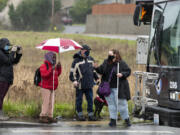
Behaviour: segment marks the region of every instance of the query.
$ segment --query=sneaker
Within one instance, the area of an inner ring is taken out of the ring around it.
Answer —
[[[89,116],[88,119],[88,121],[96,121],[97,119],[93,116]]]
[[[77,116],[77,120],[80,121],[85,121],[86,120],[84,116]]]
[[[47,116],[40,116],[39,121],[41,123],[50,123]]]
[[[111,127],[116,127],[116,120],[115,119],[111,119],[109,125]]]
[[[0,112],[0,121],[6,121],[10,119],[7,115],[6,117],[1,109]]]
[[[125,123],[127,127],[130,127],[131,125],[130,119],[128,118],[129,119],[125,119]]]

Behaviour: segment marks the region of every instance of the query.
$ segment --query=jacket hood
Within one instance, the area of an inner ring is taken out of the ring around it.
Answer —
[[[1,38],[0,41],[0,49],[4,49],[5,45],[10,45],[10,43],[8,39],[6,38]]]
[[[45,60],[50,62],[50,63],[54,65],[55,63],[56,65],[56,61],[53,60],[53,57],[57,55],[53,52],[49,52],[47,53],[46,53],[44,57],[45,57]]]
[[[77,58],[84,58],[81,56],[81,52],[80,51],[76,53],[75,53],[73,57],[74,59]]]

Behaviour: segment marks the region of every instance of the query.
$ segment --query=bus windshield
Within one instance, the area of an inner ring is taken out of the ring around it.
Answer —
[[[180,66],[180,5],[180,1],[175,1],[177,2],[169,2],[166,7],[164,11],[163,18],[163,28],[161,36],[159,39],[160,40],[158,46],[158,52],[159,56],[158,60],[159,60],[161,65],[170,66]],[[151,64],[157,64],[157,58],[155,58],[155,52],[153,52],[153,51],[157,50],[152,48],[151,52],[150,63]],[[160,16],[158,14],[156,15],[154,15],[154,22],[155,20],[156,22],[157,18],[155,19],[156,16]],[[155,12],[155,14],[157,13],[159,12]]]

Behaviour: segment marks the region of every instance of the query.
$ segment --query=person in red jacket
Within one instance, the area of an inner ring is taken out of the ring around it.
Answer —
[[[58,85],[58,78],[62,71],[61,65],[59,61],[57,65],[56,64],[56,54],[52,52],[49,52],[45,54],[45,58],[44,65],[43,63],[40,67],[41,78],[41,82],[39,84],[40,88],[41,86],[42,100],[42,109],[40,115],[40,122],[47,123],[57,122],[57,120],[53,118],[54,100],[54,91],[57,89]]]

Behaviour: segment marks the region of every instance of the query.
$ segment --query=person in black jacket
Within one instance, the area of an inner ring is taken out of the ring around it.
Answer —
[[[2,110],[3,106],[3,101],[6,94],[7,93],[10,86],[11,85],[13,84],[13,65],[18,63],[19,62],[22,55],[22,48],[17,46],[15,46],[11,47],[9,40],[7,38],[3,38],[1,39],[0,40],[0,120],[7,120],[8,118],[9,117],[5,117]]]
[[[130,74],[131,73],[131,69],[128,66],[121,58],[120,54],[118,50],[112,49],[114,50],[110,51],[109,52],[108,58],[104,60],[103,64],[98,67],[97,65],[94,65],[96,72],[102,75],[102,77],[101,82],[106,81],[108,81],[110,75],[112,70],[113,70],[112,75],[110,82],[111,93],[109,96],[105,97],[107,101],[110,115],[110,120],[109,126],[112,126],[110,127],[116,126],[117,114],[118,114],[117,112],[119,111],[122,118],[125,122],[127,126],[131,126],[131,124],[129,118],[128,104],[127,102],[130,98],[130,91],[129,84],[127,80],[127,78]],[[117,76],[119,79],[118,91],[117,89]],[[119,63],[119,68],[117,71],[118,64],[116,63]],[[118,102],[118,106],[117,104]]]
[[[83,94],[85,94],[87,102],[88,102],[87,113],[88,111],[88,120],[90,121],[94,121],[95,119],[93,115],[93,91],[92,89],[94,84],[94,80],[98,80],[98,77],[95,71],[93,66],[94,60],[91,56],[89,56],[91,48],[89,46],[85,45],[83,45],[81,51],[75,54],[73,58],[74,58],[71,68],[70,76],[69,77],[73,84],[76,89],[76,105],[77,117],[78,115],[77,120],[82,121],[86,120],[85,119],[85,117],[83,115],[82,108],[82,104]]]

